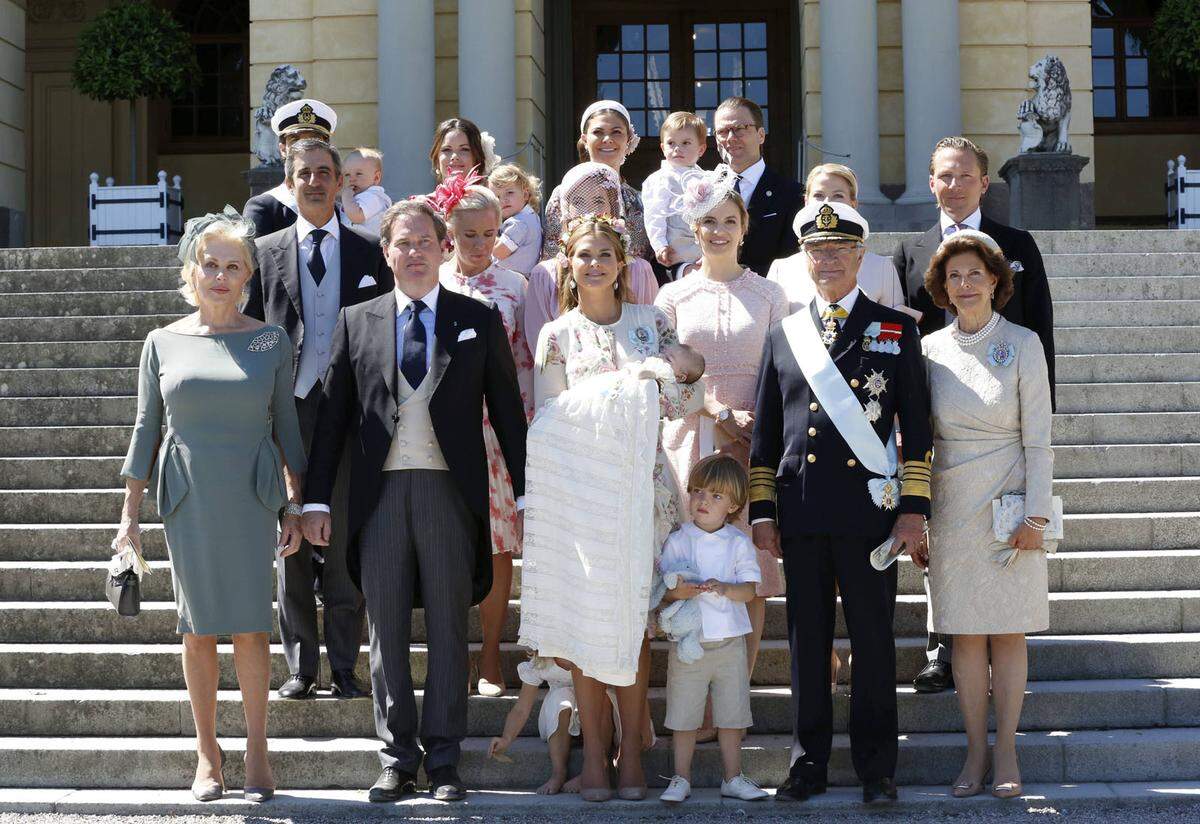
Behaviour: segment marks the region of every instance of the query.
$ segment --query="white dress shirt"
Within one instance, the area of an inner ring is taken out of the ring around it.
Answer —
[[[300,264],[305,267],[311,256],[313,244],[311,233],[315,228],[321,228],[327,232],[321,242],[321,251],[326,267],[326,278],[334,276],[340,284],[340,257],[338,253],[338,245],[340,241],[340,223],[336,211],[332,218],[321,227],[316,227],[298,213],[295,225],[300,253]]]
[[[761,583],[761,575],[754,546],[744,533],[729,524],[710,534],[691,523],[685,523],[666,540],[660,562],[663,574],[687,570],[699,575],[701,582],[711,579],[733,584],[753,582]],[[747,634],[751,631],[751,624],[745,604],[714,592],[707,592],[696,596],[702,619],[703,641],[718,641]]]
[[[958,221],[957,223],[971,229],[979,230],[981,223],[981,209],[979,207],[962,221]],[[943,212],[939,212],[940,222],[940,227],[943,238],[945,237],[947,228],[956,224],[955,220]]]
[[[761,158],[742,172],[738,173],[740,179],[738,183],[738,190],[744,202],[748,207],[754,192],[766,168],[765,159]]]

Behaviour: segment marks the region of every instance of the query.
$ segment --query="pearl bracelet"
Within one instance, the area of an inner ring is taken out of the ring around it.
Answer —
[[[1035,531],[1040,532],[1044,532],[1049,524],[1040,524],[1027,515],[1023,520],[1024,524]]]

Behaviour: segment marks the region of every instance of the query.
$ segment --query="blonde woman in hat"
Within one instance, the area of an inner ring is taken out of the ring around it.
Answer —
[[[280,106],[272,118],[272,128],[279,139],[278,148],[281,157],[286,157],[288,148],[300,139],[315,138],[326,142],[330,142],[337,125],[337,116],[335,111],[325,103],[314,99],[300,99]],[[243,217],[254,225],[256,237],[262,237],[295,224],[298,211],[294,194],[282,181],[278,186],[248,200],[242,210]]]
[[[141,354],[137,418],[121,474],[125,480],[125,499],[115,545],[127,541],[140,549],[139,507],[157,464],[157,507],[165,529],[178,614],[177,631],[183,638],[183,667],[196,733],[198,760],[192,792],[199,801],[212,801],[224,794],[224,755],[217,741],[218,636],[231,636],[246,722],[245,798],[260,802],[274,795],[274,781],[267,754],[266,719],[270,675],[269,640],[273,624],[272,592],[274,557],[294,555],[300,548],[301,476],[307,466],[293,395],[291,342],[283,329],[242,314],[243,292],[257,264],[252,226],[228,206],[225,213],[190,219],[180,242],[182,295],[197,311],[148,335]]]
[[[905,298],[897,272],[891,259],[865,250],[858,276],[858,287],[875,302],[919,319],[920,313],[906,306]],[[828,163],[813,167],[806,180],[804,193],[806,204],[830,202],[845,203],[857,210],[857,179],[852,169],[842,164]],[[808,267],[808,260],[802,251],[794,255],[773,261],[767,274],[767,278],[780,284],[787,293],[792,311],[796,311],[810,300],[815,293]],[[799,238],[800,226],[798,217],[792,228]]]

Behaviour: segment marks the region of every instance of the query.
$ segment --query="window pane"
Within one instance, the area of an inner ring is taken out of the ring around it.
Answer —
[[[1116,116],[1116,103],[1115,90],[1111,89],[1095,89],[1093,99],[1094,116],[1100,118],[1111,118]]]
[[[768,107],[764,106],[762,107],[763,121],[763,126],[764,130],[769,130],[769,111]]]
[[[697,81],[695,85],[695,105],[697,109],[704,108],[715,108],[719,101],[718,92],[716,83],[711,81],[705,82],[701,81]]]
[[[767,40],[766,28],[766,23],[759,22],[745,24],[744,29],[745,48],[766,48]]]
[[[597,80],[614,80],[619,79],[620,63],[619,55],[614,54],[601,54],[597,56]]]
[[[1144,56],[1146,53],[1143,46],[1144,32],[1137,30],[1126,31],[1125,38],[1125,55],[1130,56]]]
[[[219,58],[219,47],[215,44],[197,44],[195,48],[196,55],[200,68],[201,72],[207,74],[214,73],[218,70]]]
[[[1114,60],[1110,59],[1097,59],[1093,58],[1092,63],[1093,83],[1094,87],[1111,87],[1115,84]]]
[[[198,90],[199,103],[202,105],[216,105],[218,102],[218,87],[217,76],[204,76],[201,80]]]
[[[715,78],[717,75],[717,57],[716,53],[710,52],[697,52],[694,59],[695,67],[695,78],[700,79]]]
[[[640,25],[624,25],[621,27],[622,33],[622,51],[642,51],[644,48],[644,27]]]
[[[752,51],[745,53],[745,62],[744,75],[747,77],[767,77],[767,51]]]
[[[644,110],[637,109],[630,112],[633,129],[639,134],[646,134],[646,119]]]
[[[646,48],[649,50],[658,50],[665,51],[670,48],[669,39],[669,27],[666,25],[647,25]]]
[[[694,49],[701,50],[715,50],[717,46],[716,29],[716,25],[711,23],[695,24],[693,31]]]
[[[768,101],[767,80],[747,80],[745,83],[745,96],[762,106],[766,105]]]
[[[1125,60],[1126,80],[1126,86],[1131,87],[1143,87],[1148,85],[1148,61],[1144,58],[1134,58]]]
[[[1093,57],[1109,57],[1113,56],[1113,30],[1108,28],[1094,28],[1092,31],[1092,51]]]
[[[713,124],[713,114],[712,110],[703,110],[697,109],[696,114],[703,119],[710,132],[710,137]]]
[[[641,79],[645,77],[644,56],[639,53],[622,55],[622,78],[626,80],[635,79]]]
[[[1128,89],[1126,93],[1126,113],[1128,118],[1144,118],[1149,116],[1149,93],[1148,89]]]
[[[665,79],[670,77],[670,64],[669,55],[665,53],[660,53],[656,54],[649,54],[646,58],[646,77],[652,79]]]
[[[719,28],[720,36],[720,49],[741,49],[741,23],[722,23]]]
[[[598,26],[596,29],[596,49],[597,53],[604,53],[615,52],[619,50],[620,42],[620,30],[618,26]]]
[[[620,84],[615,82],[602,82],[598,83],[597,92],[599,99],[618,99],[621,97]]]
[[[720,94],[722,98],[734,96],[743,96],[743,84],[741,80],[720,80]]]
[[[665,82],[652,82],[646,83],[646,94],[649,106],[653,108],[663,108],[671,106],[669,84]]]
[[[222,72],[229,73],[241,72],[243,61],[243,47],[239,44],[226,44],[221,47],[220,54],[220,68]]]
[[[196,132],[197,136],[212,137],[219,136],[219,110],[214,107],[201,107],[197,109],[197,125]]]
[[[238,108],[223,108],[221,111],[221,135],[227,137],[241,137],[245,134],[244,115],[243,109]]]
[[[650,117],[647,125],[649,135],[656,136],[660,134],[662,124],[670,113],[668,109],[655,109],[650,112]]]
[[[720,76],[723,78],[740,78],[743,76],[742,67],[741,52],[720,52]]]
[[[620,101],[628,108],[643,108],[645,105],[645,88],[642,82],[632,83],[626,82],[621,84],[622,91]]]

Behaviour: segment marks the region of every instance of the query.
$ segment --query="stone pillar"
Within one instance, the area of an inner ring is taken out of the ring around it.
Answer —
[[[495,138],[497,154],[511,158],[515,153],[517,140],[515,120],[516,92],[515,61],[515,0],[458,0],[458,36],[459,115],[472,121]]]
[[[928,163],[932,148],[941,137],[961,134],[962,119],[959,50],[959,25],[958,0],[902,0],[902,25],[906,187],[896,205],[932,205],[935,201],[928,185]],[[932,211],[926,211],[924,218],[932,217]]]
[[[379,84],[378,120],[379,146],[385,155],[385,175],[383,184],[394,199],[431,191],[433,183],[428,154],[435,126],[435,0],[406,0],[402,3],[380,2],[378,8],[378,70]]]
[[[879,188],[880,173],[878,95],[877,23],[876,0],[820,0],[821,142],[828,151],[850,157],[827,156],[829,162],[843,162],[853,168],[858,178],[858,198],[861,204],[890,204]]]

